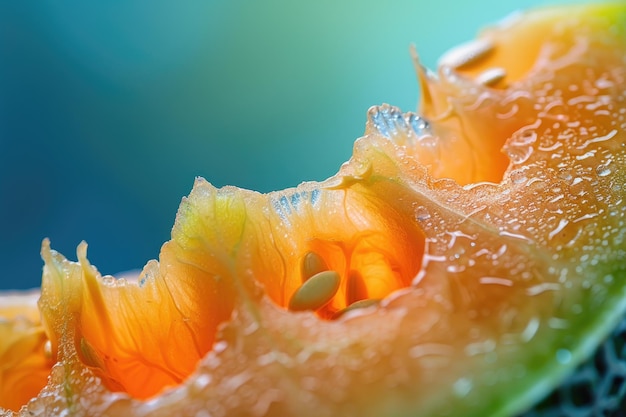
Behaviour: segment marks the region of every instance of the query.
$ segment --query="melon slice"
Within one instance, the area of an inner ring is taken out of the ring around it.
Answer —
[[[626,6],[617,4],[539,9],[485,31],[478,40],[444,56],[436,75],[416,64],[423,92],[420,114],[406,113],[386,104],[369,110],[365,136],[355,142],[353,157],[333,177],[321,183],[305,183],[293,189],[265,194],[229,187],[218,189],[200,178],[180,207],[170,241],[163,246],[158,262],[151,261],[136,279],[103,278],[87,260],[85,243],[78,247],[78,262],[70,262],[44,242],[42,252],[45,264],[39,308],[47,341],[29,357],[50,357],[56,360],[44,389],[20,410],[19,415],[402,416],[509,416],[526,410],[562,381],[583,359],[588,358],[624,315],[626,305],[625,182],[626,150]]]
[[[50,346],[42,325],[37,304],[39,297],[39,291],[21,292],[0,294],[0,397],[3,407],[16,410],[37,395],[46,382],[53,363]]]

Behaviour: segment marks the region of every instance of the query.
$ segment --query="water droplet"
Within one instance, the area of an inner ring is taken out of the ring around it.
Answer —
[[[102,277],[102,284],[105,286],[112,286],[112,287],[116,285],[116,280],[113,276],[107,275]]]
[[[510,177],[513,183],[518,184],[520,184],[526,182],[528,178],[527,177],[524,171],[520,170],[514,170],[510,172]]]
[[[439,145],[439,141],[438,137],[431,135],[423,135],[418,137],[418,144],[423,147],[426,148],[435,148]]]
[[[407,113],[407,119],[408,123],[411,127],[418,138],[425,136],[432,136],[432,131],[431,133],[430,125],[427,120],[414,113],[410,112],[411,113]]]
[[[611,173],[611,168],[606,165],[600,165],[596,168],[596,172],[598,176],[602,177],[607,176]]]
[[[199,393],[205,388],[212,382],[212,378],[210,374],[200,374],[194,379],[193,380],[190,386],[191,391],[195,393]]]
[[[220,342],[216,342],[213,346],[213,352],[217,353],[221,353],[222,352],[228,347],[228,343],[225,341],[218,341]]]
[[[379,133],[388,138],[391,139],[398,135],[399,131],[405,130],[406,126],[401,112],[398,108],[387,105],[380,106],[374,106],[368,110],[368,116],[369,120],[378,131]]]
[[[520,133],[514,134],[513,139],[511,142],[511,145],[516,146],[524,146],[532,144],[536,141],[538,136],[536,132],[532,130],[526,130],[522,131],[517,131]]]
[[[458,265],[452,264],[454,265],[448,265],[446,269],[448,273],[458,273],[462,272],[467,268],[463,265]]]
[[[551,240],[565,228],[569,222],[569,221],[565,219],[561,219],[556,227],[549,233],[548,238]]]
[[[471,390],[473,385],[471,380],[467,378],[459,378],[453,385],[453,391],[456,396],[461,397],[465,397]]]
[[[558,176],[562,179],[567,182],[570,182],[573,178],[572,172],[568,169],[561,169],[558,174]]]
[[[576,178],[573,178],[570,184],[572,186],[578,185],[584,181],[583,178],[578,177],[574,177]],[[574,191],[570,190],[570,191],[572,194],[576,194]],[[576,197],[575,195],[574,197]]]
[[[417,206],[415,210],[414,215],[416,220],[419,221],[423,221],[428,220],[431,216],[431,215],[427,208],[423,206]]]
[[[534,337],[538,330],[540,325],[540,321],[538,318],[534,317],[530,319],[527,325],[520,335],[521,339],[526,343],[528,342]]]
[[[556,358],[559,363],[564,365],[569,363],[572,359],[572,355],[570,351],[566,349],[558,349],[556,353]]]
[[[523,163],[528,160],[533,152],[533,148],[529,146],[523,147],[506,147],[506,152],[510,159],[512,163],[518,165]]]
[[[471,343],[466,346],[464,350],[467,356],[472,356],[489,353],[494,351],[496,347],[496,342],[491,339],[487,339],[487,340],[480,342]]]

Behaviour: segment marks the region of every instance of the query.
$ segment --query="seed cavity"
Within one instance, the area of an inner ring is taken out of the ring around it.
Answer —
[[[506,77],[507,73],[505,69],[500,67],[495,67],[487,70],[479,74],[476,78],[476,82],[489,87],[497,85],[499,83]]]
[[[301,268],[302,282],[306,281],[313,276],[321,272],[329,270],[328,266],[322,257],[315,252],[309,251],[303,257],[301,263]]]
[[[478,39],[457,46],[451,49],[442,56],[439,60],[439,66],[445,66],[454,69],[459,69],[475,63],[486,57],[495,47],[494,43],[486,39]]]
[[[305,281],[295,292],[289,302],[288,310],[297,311],[317,310],[329,302],[335,295],[339,289],[340,281],[340,277],[337,272],[330,270],[317,273]]]

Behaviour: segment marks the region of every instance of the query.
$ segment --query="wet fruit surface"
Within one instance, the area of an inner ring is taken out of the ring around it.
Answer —
[[[39,293],[35,292],[5,294],[0,297],[0,391],[1,407],[17,410],[29,400],[37,395],[46,382],[53,362],[49,344],[40,320],[37,304]]]
[[[365,136],[355,143],[353,156],[332,179],[266,195],[231,187],[218,189],[200,178],[180,207],[170,241],[163,246],[159,261],[150,262],[136,279],[122,280],[102,276],[87,261],[85,244],[78,247],[78,263],[69,262],[44,242],[42,253],[45,262],[40,309],[52,357],[57,359],[47,386],[22,412],[37,414],[114,415],[324,416],[439,415],[509,415],[523,411],[564,378],[615,326],[626,309],[626,237],[624,193],[626,157],[626,9],[618,4],[539,10],[485,32],[478,41],[446,54],[436,75],[417,65],[423,91],[420,115],[384,105],[369,110]]]

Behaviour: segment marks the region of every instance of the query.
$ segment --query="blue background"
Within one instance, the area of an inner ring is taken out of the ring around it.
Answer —
[[[190,1],[172,2],[150,1],[65,2],[38,0],[0,3],[0,262],[0,288],[26,288],[39,286],[42,262],[38,254],[42,238],[49,237],[54,248],[75,260],[75,246],[82,240],[89,242],[89,259],[105,274],[143,267],[147,260],[158,257],[160,245],[168,239],[180,199],[190,191],[195,176],[202,176],[218,186],[231,184],[263,191],[294,186],[304,180],[321,180],[335,173],[342,162],[350,157],[353,141],[363,133],[367,108],[385,102],[414,111],[419,94],[408,49],[415,42],[424,63],[433,68],[438,56],[453,45],[473,38],[480,27],[506,16],[515,9],[546,3],[534,0],[518,1],[514,5],[501,1],[446,1],[268,0]]]

